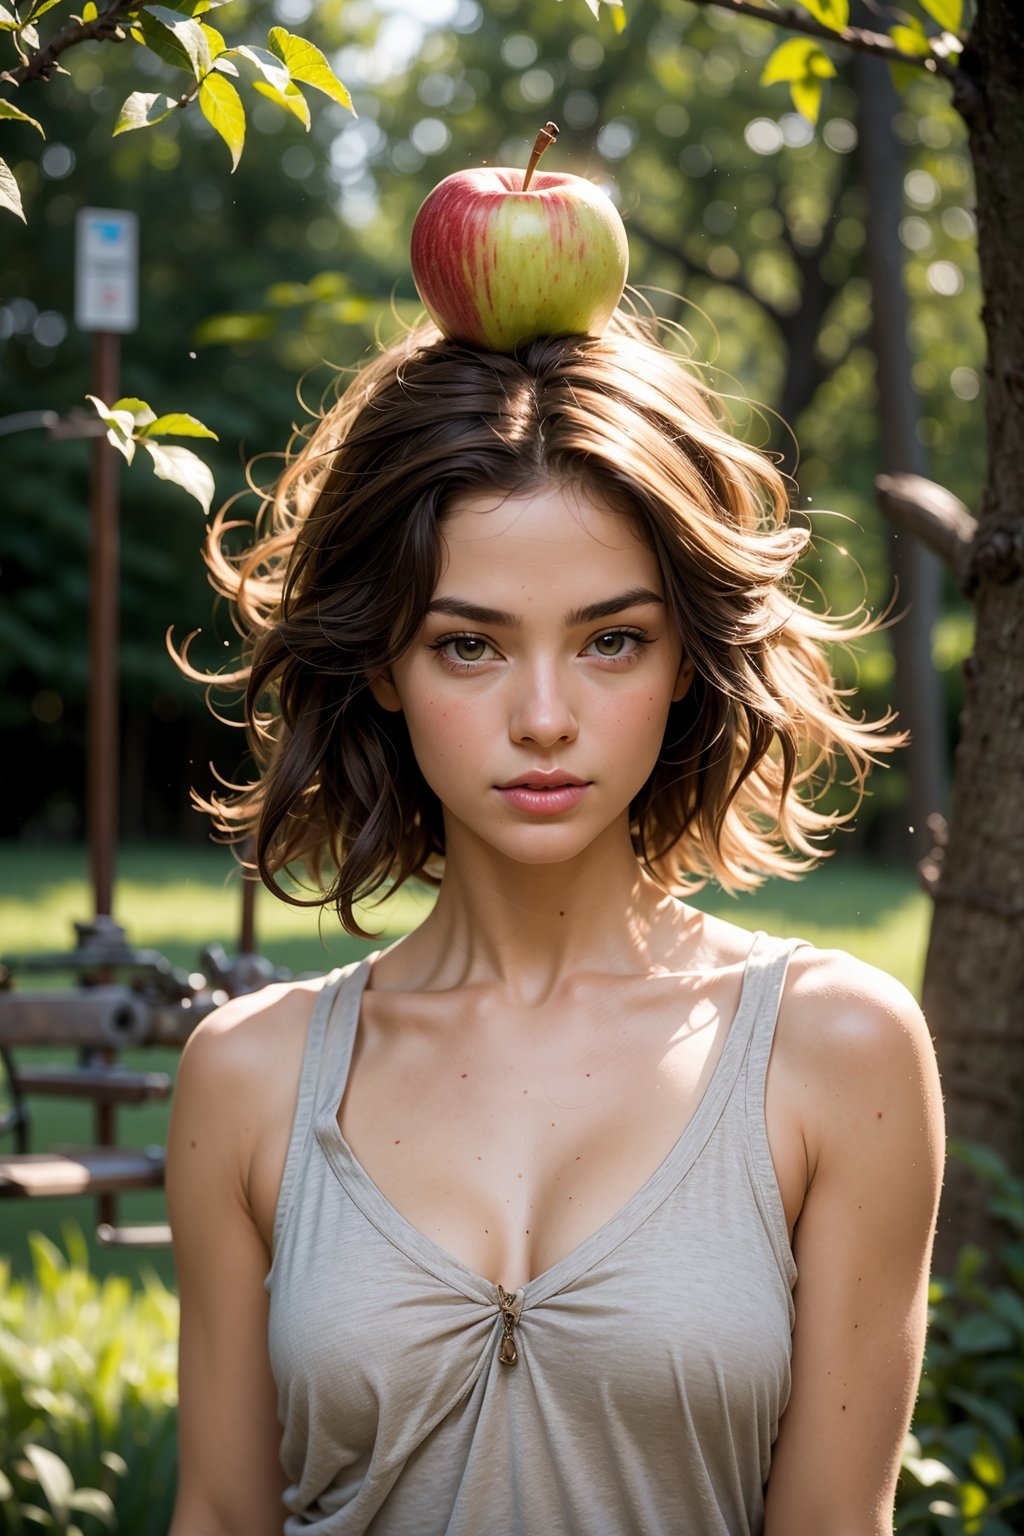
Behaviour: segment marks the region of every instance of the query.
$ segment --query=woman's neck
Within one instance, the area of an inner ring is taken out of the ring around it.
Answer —
[[[436,991],[469,984],[498,986],[528,1006],[544,1002],[570,977],[593,970],[622,975],[647,973],[653,964],[669,964],[677,958],[683,928],[700,919],[698,913],[687,914],[641,870],[627,833],[614,827],[575,858],[555,864],[528,864],[511,861],[474,839],[449,838],[445,875],[432,913],[401,946],[401,963],[388,967],[397,986]]]

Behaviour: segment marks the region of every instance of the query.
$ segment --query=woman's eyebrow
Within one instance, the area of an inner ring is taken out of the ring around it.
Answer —
[[[571,628],[608,617],[635,606],[654,604],[664,606],[664,599],[648,588],[636,587],[617,595],[571,611],[565,615],[565,628]],[[521,627],[522,619],[518,616],[505,611],[484,607],[454,596],[436,598],[429,603],[426,612],[444,614],[491,626],[517,629]]]

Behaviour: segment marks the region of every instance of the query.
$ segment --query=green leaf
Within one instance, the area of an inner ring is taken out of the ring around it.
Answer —
[[[34,118],[23,112],[8,101],[0,99],[0,119],[6,118],[27,123],[33,126],[45,139],[46,135],[41,124]]]
[[[801,5],[819,22],[832,30],[839,31],[846,27],[849,21],[849,0],[800,0]]]
[[[264,80],[257,80],[252,82],[253,89],[287,110],[297,117],[308,132],[311,126],[311,116],[308,103],[299,88],[291,81],[287,81],[283,89],[279,89]]]
[[[161,121],[179,106],[178,100],[162,94],[134,92],[124,102],[113,130],[114,136],[124,132],[149,126]]]
[[[332,99],[356,115],[349,91],[337,78],[321,51],[304,39],[291,34],[281,27],[275,27],[270,30],[268,39],[271,50],[285,63],[292,78],[307,84],[325,93]]]
[[[18,1507],[21,1517],[28,1517],[42,1525],[47,1530],[57,1530],[58,1528],[52,1516],[38,1506],[25,1502]]]
[[[53,1514],[60,1521],[65,1521],[69,1507],[68,1501],[74,1490],[74,1483],[68,1467],[55,1453],[44,1447],[28,1444],[25,1448],[25,1454],[32,1467]]]
[[[186,448],[169,447],[144,440],[143,445],[152,458],[154,470],[158,477],[177,484],[196,499],[208,515],[215,489],[214,477],[208,466],[196,455]]]
[[[611,8],[611,12],[613,29],[617,34],[621,34],[625,29],[627,22],[625,7],[621,4],[621,0],[606,0]]]
[[[262,341],[272,334],[277,327],[277,317],[260,312],[232,313],[228,312],[207,317],[197,325],[193,333],[193,340],[197,346],[222,345],[232,345]]]
[[[243,57],[256,66],[267,83],[283,93],[291,79],[288,69],[277,55],[265,49],[248,45],[241,45],[231,49],[232,53]]]
[[[904,1455],[902,1462],[903,1468],[912,1474],[922,1487],[930,1487],[940,1484],[956,1486],[959,1480],[954,1472],[941,1461],[933,1457],[924,1458]]]
[[[217,434],[196,418],[187,413],[171,413],[158,417],[154,416],[143,426],[138,435],[141,440],[163,435],[194,437],[201,437],[219,441]]]
[[[30,14],[30,20],[34,21],[47,12],[59,4],[63,3],[63,0],[40,0],[40,3],[35,5]]]
[[[761,77],[761,84],[788,83],[795,108],[812,123],[816,122],[820,110],[823,80],[835,75],[835,66],[819,44],[808,38],[790,38],[775,49],[766,62]]]
[[[963,4],[961,0],[920,0],[923,9],[945,30],[955,33],[960,31],[962,23]]]
[[[765,85],[794,81],[815,75],[820,76],[833,75],[836,70],[818,43],[809,38],[791,38],[779,45],[769,56],[761,73],[760,84]]]
[[[211,25],[205,22],[199,22],[198,24],[207,40],[211,59],[215,61],[225,51],[227,46],[223,35]]]
[[[1004,1462],[990,1442],[984,1440],[975,1450],[969,1459],[971,1470],[978,1482],[996,1490],[1002,1489],[1007,1474]]]
[[[1011,1329],[999,1319],[979,1313],[975,1313],[958,1321],[951,1330],[950,1337],[955,1348],[962,1354],[986,1354],[1011,1349],[1015,1340]]]
[[[191,17],[185,17],[162,5],[146,5],[142,14],[150,16],[180,48],[187,57],[193,74],[198,80],[209,71],[212,65],[209,46],[200,23]],[[147,33],[147,42],[151,41]]]
[[[90,22],[98,19],[98,9],[93,0],[87,0],[82,11],[82,20],[85,22]]]
[[[819,115],[823,88],[822,80],[812,77],[808,77],[802,80],[795,80],[790,83],[790,93],[795,109],[811,123],[816,124]]]
[[[202,81],[199,91],[199,103],[203,114],[227,145],[232,155],[232,172],[237,167],[244,143],[246,127],[244,108],[237,90],[222,74],[211,73]]]
[[[22,222],[26,222],[19,189],[15,178],[7,163],[0,158],[0,207],[15,214]]]
[[[144,11],[140,11],[130,24],[131,35],[135,42],[148,48],[166,63],[194,77],[194,67],[189,53],[174,34]]]
[[[914,17],[908,17],[908,25],[897,25],[888,29],[888,35],[896,46],[902,53],[917,56],[928,56],[931,52],[931,44],[921,24]]]
[[[156,420],[156,415],[148,403],[136,397],[122,397],[113,403],[110,408],[111,412],[118,413],[122,412],[130,414],[136,426],[143,426]]]
[[[100,417],[109,428],[107,435],[108,440],[124,457],[127,463],[131,465],[136,447],[133,438],[136,424],[133,412],[129,410],[118,410],[105,404],[101,399],[92,395],[85,396],[92,403]]]
[[[987,1508],[989,1501],[984,1489],[977,1484],[969,1482],[964,1482],[959,1489],[960,1504],[962,1513],[970,1520],[983,1514]]]
[[[115,1515],[114,1507],[110,1498],[105,1492],[92,1488],[84,1488],[74,1491],[69,1500],[69,1508],[90,1514],[99,1520],[109,1528],[113,1527]]]

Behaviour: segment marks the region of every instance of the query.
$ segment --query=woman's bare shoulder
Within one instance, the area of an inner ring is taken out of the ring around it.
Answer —
[[[208,1014],[190,1034],[183,1049],[176,1090],[204,1100],[217,1101],[225,1117],[235,1118],[238,1131],[256,1130],[275,1111],[282,1098],[293,1092],[299,1075],[306,1035],[323,978],[271,984],[257,991],[233,998]]]
[[[783,1012],[790,1025],[790,1034],[798,1034],[810,1050],[821,1044],[827,1048],[872,1049],[872,1044],[884,1043],[895,1033],[923,1034],[930,1039],[922,1012],[909,990],[889,973],[840,949],[821,949],[804,942],[792,952],[783,1002]]]
[[[812,1170],[825,1143],[862,1135],[864,1126],[890,1112],[929,1119],[941,1113],[941,1097],[934,1046],[924,1014],[908,989],[888,973],[845,952],[801,945],[792,956],[777,1026],[777,1053],[798,1107]]]

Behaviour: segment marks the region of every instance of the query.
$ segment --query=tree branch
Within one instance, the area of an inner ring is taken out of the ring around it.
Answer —
[[[17,87],[33,79],[47,79],[57,67],[57,60],[67,49],[85,41],[94,39],[107,40],[115,36],[121,17],[138,9],[141,0],[112,0],[106,9],[90,22],[69,20],[25,63],[0,75],[0,84],[12,84]]]
[[[921,476],[911,474],[877,475],[875,482],[877,504],[884,515],[901,529],[917,537],[942,558],[953,571],[964,589],[970,584],[969,568],[978,526],[977,521],[962,501],[946,488]]]
[[[633,218],[629,219],[629,227],[650,249],[675,261],[687,271],[696,273],[712,282],[731,287],[750,299],[766,312],[778,327],[784,325],[786,318],[775,306],[755,293],[743,276],[720,277],[667,240]]]
[[[772,23],[824,42],[840,43],[848,48],[883,58],[886,62],[904,64],[956,81],[960,75],[958,67],[932,52],[925,56],[904,52],[885,34],[858,27],[829,28],[810,17],[805,17],[772,3],[761,4],[751,0],[691,0],[698,6],[710,6]]]

